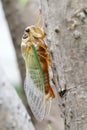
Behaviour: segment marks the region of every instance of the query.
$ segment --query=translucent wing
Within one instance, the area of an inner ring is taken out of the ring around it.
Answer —
[[[44,100],[45,94],[44,82],[44,78],[42,70],[39,59],[38,55],[34,46],[33,44],[30,51],[27,57],[26,67],[27,71],[26,69],[26,73],[25,86],[24,84],[25,91],[29,105],[33,113],[37,120],[41,121],[42,120],[47,116],[50,110],[51,102],[51,100],[47,101]]]

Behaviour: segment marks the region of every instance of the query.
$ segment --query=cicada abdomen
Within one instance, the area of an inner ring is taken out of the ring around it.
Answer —
[[[55,96],[53,91],[51,87],[50,86],[49,79],[48,68],[50,63],[49,56],[47,51],[47,47],[43,41],[44,35],[43,29],[37,26],[34,26],[34,25],[25,29],[24,35],[23,35],[21,47],[23,56],[25,60],[26,68],[26,77],[24,86],[26,95],[27,97],[28,103],[36,119],[40,121],[42,120],[49,114],[51,103],[52,98],[56,97]]]

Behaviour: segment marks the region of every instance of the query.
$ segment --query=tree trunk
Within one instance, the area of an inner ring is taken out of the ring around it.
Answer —
[[[14,89],[14,88],[8,81],[3,72],[3,70],[2,72],[0,67],[0,130],[8,130],[6,129],[11,130],[35,130],[35,129],[31,121],[31,119],[23,105],[21,100],[19,98],[15,90]]]
[[[44,19],[44,23],[45,29],[47,33],[47,43],[49,44],[49,48],[51,53],[52,59],[53,79],[54,84],[58,91],[60,96],[61,96],[62,104],[64,112],[65,120],[65,130],[87,130],[87,82],[87,39],[87,10],[87,5],[86,7],[87,1],[85,0],[77,0],[73,1],[69,0],[65,1],[66,0],[45,0],[41,0],[42,12]]]

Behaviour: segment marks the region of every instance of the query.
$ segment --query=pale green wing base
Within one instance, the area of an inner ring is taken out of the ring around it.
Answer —
[[[29,73],[36,87],[43,92],[44,92],[45,95],[44,84],[44,78],[42,70],[40,63],[39,57],[35,48],[34,45],[32,45],[31,50],[30,49],[28,56],[27,54],[26,68],[26,75],[28,75],[28,73]]]

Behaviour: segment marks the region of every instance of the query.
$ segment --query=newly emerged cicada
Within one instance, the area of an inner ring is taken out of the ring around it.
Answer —
[[[28,102],[31,109],[36,119],[40,121],[44,119],[48,114],[50,110],[51,102],[51,101],[55,96],[52,87],[50,85],[49,80],[49,76],[48,69],[50,65],[50,59],[47,46],[45,43],[44,39],[45,35],[44,30],[40,27],[39,22],[40,24],[40,19],[39,19],[37,24],[35,25],[28,26],[25,30],[22,39],[21,48],[23,57],[25,61],[26,69],[26,77],[24,87]]]

